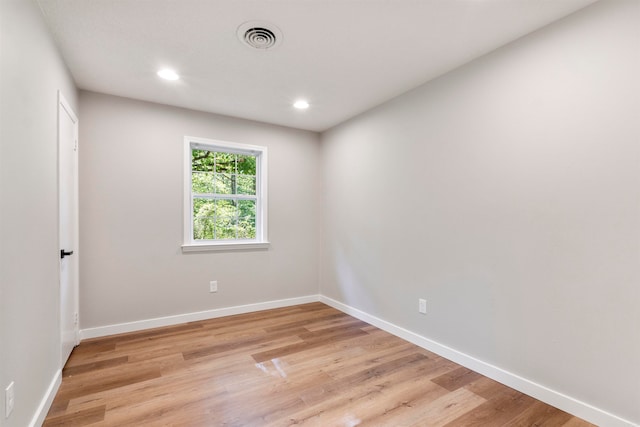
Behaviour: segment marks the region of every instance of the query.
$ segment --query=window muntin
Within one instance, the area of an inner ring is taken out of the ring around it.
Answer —
[[[209,245],[255,243],[266,243],[266,148],[264,147],[185,137],[185,245]]]

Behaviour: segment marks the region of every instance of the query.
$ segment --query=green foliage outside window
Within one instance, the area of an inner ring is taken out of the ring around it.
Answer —
[[[251,155],[237,154],[204,150],[192,149],[192,182],[193,204],[193,240],[219,240],[256,239],[256,197],[256,166],[256,157]]]

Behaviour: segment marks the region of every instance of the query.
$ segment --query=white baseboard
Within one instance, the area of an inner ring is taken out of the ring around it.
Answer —
[[[311,295],[307,296],[264,302],[196,312],[182,314],[117,324],[85,329],[80,330],[80,340],[137,331],[154,328],[179,324],[189,322],[209,319],[253,312],[296,305],[319,301],[319,295]]]
[[[495,366],[415,333],[323,295],[320,295],[320,301],[339,310],[443,357],[528,395],[599,426],[616,427],[638,427],[636,424],[588,404],[548,388],[544,386]]]
[[[53,378],[34,415],[30,423],[29,422],[29,427],[38,427],[42,426],[55,397],[58,390],[61,384],[62,378],[62,371],[58,369]]]

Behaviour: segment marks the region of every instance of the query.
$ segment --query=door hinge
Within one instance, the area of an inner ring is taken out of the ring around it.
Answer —
[[[77,151],[78,147],[78,140],[75,140],[74,143],[74,151]]]
[[[79,322],[79,314],[77,311],[74,315],[74,324],[76,324],[76,326]]]

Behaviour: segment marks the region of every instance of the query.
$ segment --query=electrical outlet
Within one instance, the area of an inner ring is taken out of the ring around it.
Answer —
[[[210,293],[214,293],[218,291],[218,285],[217,281],[210,281]]]
[[[426,303],[427,303],[426,299],[419,299],[419,313],[424,314],[426,314],[427,308]]]
[[[6,387],[5,392],[5,417],[8,418],[13,410],[15,401],[14,388],[14,383],[13,381]]]

